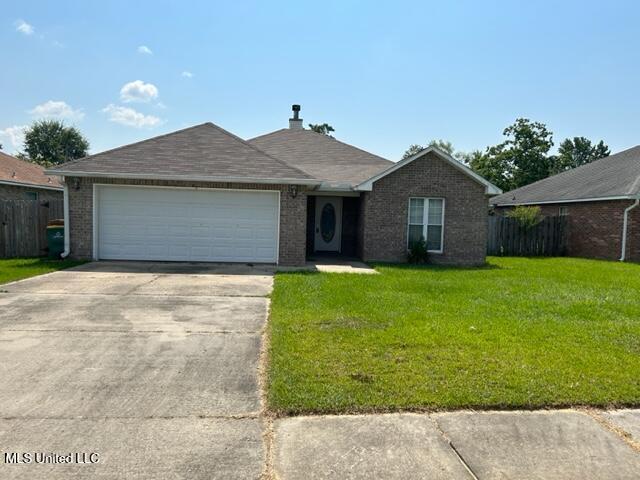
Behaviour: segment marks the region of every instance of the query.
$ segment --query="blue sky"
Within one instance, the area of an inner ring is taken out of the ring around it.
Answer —
[[[40,117],[58,117],[78,127],[90,140],[92,153],[210,120],[245,139],[287,126],[291,103],[301,103],[304,122],[333,124],[339,139],[396,161],[410,144],[437,138],[449,139],[459,151],[480,148],[502,141],[502,130],[520,116],[547,123],[557,145],[564,137],[580,135],[607,142],[614,152],[640,143],[640,6],[637,2],[545,1],[473,2],[357,2],[353,1],[293,2],[25,1],[4,3],[0,20],[0,48],[4,70],[0,78],[0,139],[5,151],[12,152],[21,127]]]

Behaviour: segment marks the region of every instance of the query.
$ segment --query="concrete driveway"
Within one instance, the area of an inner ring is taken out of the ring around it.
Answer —
[[[208,478],[259,478],[264,462],[261,409],[258,374],[261,332],[266,320],[273,273],[266,269],[233,266],[103,262],[0,286],[0,457],[0,478],[50,479],[85,478]],[[67,465],[68,457],[49,458],[57,463],[35,464],[37,454],[81,454]],[[6,454],[31,454],[31,464],[8,464]]]

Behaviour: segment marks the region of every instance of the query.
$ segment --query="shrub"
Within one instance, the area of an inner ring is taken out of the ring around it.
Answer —
[[[420,240],[416,241],[411,244],[409,249],[408,260],[410,263],[421,264],[428,262],[428,254],[426,242],[422,236]]]
[[[516,220],[520,226],[527,230],[537,225],[542,219],[541,210],[539,206],[516,206],[515,208],[507,213],[507,216]]]

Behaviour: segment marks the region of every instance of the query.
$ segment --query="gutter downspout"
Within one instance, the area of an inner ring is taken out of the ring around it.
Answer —
[[[628,236],[628,222],[629,212],[636,208],[640,203],[640,195],[631,206],[627,207],[624,211],[623,229],[622,236],[622,247],[620,261],[623,262],[626,260],[627,234]]]
[[[69,216],[69,188],[68,183],[66,178],[64,178],[64,184],[63,199],[64,207],[63,205],[64,213],[64,252],[59,256],[63,259],[67,258],[70,253],[70,239]]]

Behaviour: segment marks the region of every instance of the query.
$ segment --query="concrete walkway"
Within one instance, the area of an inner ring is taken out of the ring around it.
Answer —
[[[320,258],[309,260],[304,266],[296,267],[277,267],[277,272],[289,272],[306,271],[313,272],[336,273],[365,274],[378,274],[379,272],[363,262],[357,260],[331,257],[320,257]]]
[[[527,412],[462,412],[429,414],[404,414],[301,417],[276,420],[274,440],[274,475],[280,480],[313,479],[437,479],[600,480],[630,480],[640,478],[640,410],[604,412],[562,410]]]

